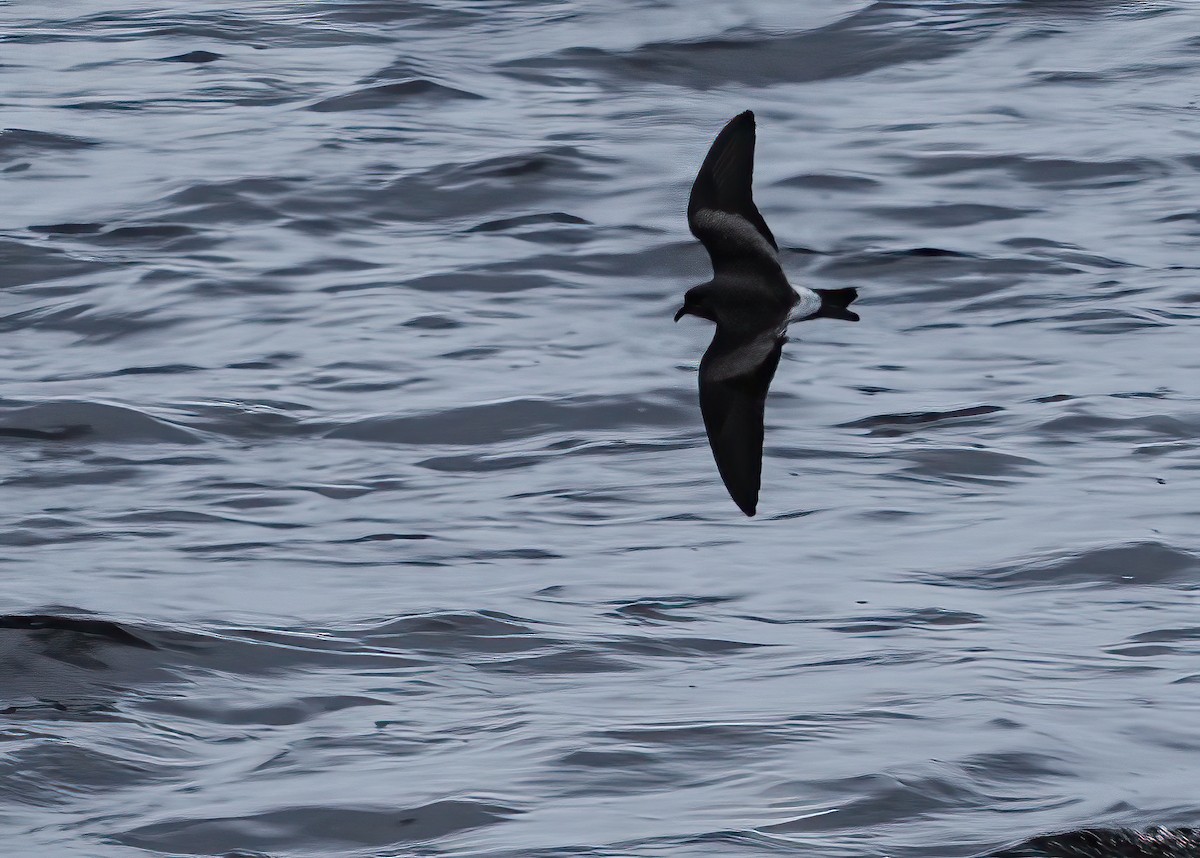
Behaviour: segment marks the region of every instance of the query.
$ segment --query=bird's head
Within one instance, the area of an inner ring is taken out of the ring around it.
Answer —
[[[715,322],[717,321],[716,310],[711,292],[708,288],[709,283],[690,288],[685,294],[684,302],[674,316],[674,320],[678,322],[684,315],[694,315]]]

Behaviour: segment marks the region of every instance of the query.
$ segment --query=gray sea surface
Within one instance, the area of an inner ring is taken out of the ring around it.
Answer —
[[[1043,833],[1078,827],[1200,823],[1200,7],[1191,2],[508,0],[17,3],[0,8],[0,840],[10,858],[478,856],[482,857],[977,856]],[[795,284],[859,288],[862,322],[796,324],[770,395],[760,516],[743,518],[720,484],[698,415],[695,370],[711,327],[670,320],[684,290],[711,273],[683,218],[693,175],[722,123],[746,108],[759,117],[756,197]]]

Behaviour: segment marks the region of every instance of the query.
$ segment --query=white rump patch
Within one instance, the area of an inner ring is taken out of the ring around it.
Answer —
[[[793,306],[787,322],[796,322],[811,318],[821,309],[822,298],[813,290],[803,287],[799,287],[794,289],[798,296],[798,302]]]

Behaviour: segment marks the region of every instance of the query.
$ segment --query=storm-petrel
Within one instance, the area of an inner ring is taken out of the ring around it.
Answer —
[[[755,139],[755,119],[751,110],[734,117],[716,137],[693,184],[687,211],[689,227],[709,253],[714,271],[713,280],[689,289],[675,320],[689,313],[716,323],[715,334],[699,365],[699,396],[702,416],[718,470],[732,498],[747,516],[755,515],[760,485],[764,429],[764,408],[768,388],[778,366],[789,322],[825,317],[857,322],[859,316],[847,307],[857,298],[857,289],[794,289],[788,282],[778,259],[778,244],[751,198]]]

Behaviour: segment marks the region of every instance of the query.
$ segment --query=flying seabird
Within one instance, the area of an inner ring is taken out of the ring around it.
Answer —
[[[857,298],[857,289],[793,289],[781,268],[776,240],[752,199],[755,123],[752,111],[745,111],[728,122],[713,142],[692,187],[687,213],[690,231],[707,249],[715,272],[711,281],[689,288],[674,321],[689,313],[716,323],[714,336],[699,365],[699,400],[707,435],[720,475],[733,500],[747,516],[755,515],[760,486],[766,394],[779,362],[789,322],[824,317],[858,322],[859,316],[847,307]]]

